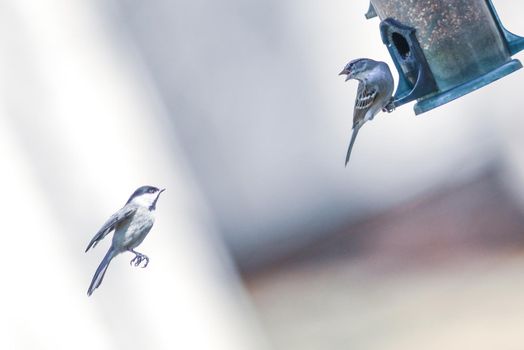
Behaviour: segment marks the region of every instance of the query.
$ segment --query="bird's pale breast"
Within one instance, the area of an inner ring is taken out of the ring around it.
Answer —
[[[132,217],[122,222],[116,227],[114,236],[113,237],[113,246],[117,247],[121,247],[124,249],[132,249],[138,246],[148,234],[154,223],[154,217],[153,212],[146,208],[139,208]]]

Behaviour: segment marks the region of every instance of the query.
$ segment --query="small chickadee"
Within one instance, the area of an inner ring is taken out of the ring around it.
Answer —
[[[87,293],[89,297],[95,289],[99,287],[110,262],[115,256],[125,251],[129,251],[135,254],[135,257],[129,262],[137,267],[145,260],[143,268],[147,266],[150,258],[132,249],[140,245],[147,235],[154,224],[154,213],[159,195],[166,189],[161,189],[151,186],[142,186],[135,191],[130,197],[126,204],[118,211],[110,217],[92,239],[87,247],[86,252],[92,247],[94,247],[109,233],[114,229],[112,244],[95,273]]]
[[[394,81],[390,69],[386,63],[366,58],[351,60],[338,75],[346,75],[346,81],[353,79],[358,80],[359,84],[354,108],[352,134],[346,157],[345,165],[347,166],[355,140],[361,126],[369,120],[372,120],[377,113],[382,110],[390,112],[395,108],[391,100],[394,88]]]

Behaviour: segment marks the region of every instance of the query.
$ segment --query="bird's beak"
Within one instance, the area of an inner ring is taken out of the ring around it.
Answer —
[[[346,75],[346,77],[345,81],[347,81],[351,79],[351,72],[348,68],[344,68],[339,74],[340,75]]]
[[[161,193],[165,191],[165,187],[164,189],[160,189],[155,200],[155,204],[158,199]]]

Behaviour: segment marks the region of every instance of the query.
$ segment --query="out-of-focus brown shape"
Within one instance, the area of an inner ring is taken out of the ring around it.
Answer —
[[[493,171],[462,185],[437,189],[389,210],[348,226],[337,232],[312,242],[297,252],[246,276],[248,280],[260,273],[269,275],[274,268],[279,270],[295,264],[316,263],[338,259],[355,259],[359,258],[372,259],[377,267],[382,265],[391,269],[395,266],[428,264],[469,253],[479,253],[493,250],[513,248],[520,249],[524,244],[524,217],[499,181],[497,174]]]
[[[401,350],[420,349],[468,349],[487,350],[495,348],[519,349],[524,347],[521,326],[524,321],[524,300],[521,295],[524,284],[524,218],[498,181],[496,174],[490,173],[461,186],[443,188],[363,221],[314,243],[294,255],[245,277],[262,322],[277,349],[320,349],[343,350],[352,348]]]

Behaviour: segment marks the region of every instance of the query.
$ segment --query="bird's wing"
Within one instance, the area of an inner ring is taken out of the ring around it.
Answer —
[[[94,248],[98,243],[100,241],[109,233],[114,229],[117,224],[130,217],[136,212],[137,208],[136,206],[126,205],[114,214],[109,218],[95,235],[85,250],[86,252],[92,247]]]
[[[366,85],[364,82],[360,82],[358,87],[357,94],[355,102],[353,118],[353,128],[357,127],[357,126],[363,122],[367,112],[373,104],[378,93],[377,89],[368,87]]]

